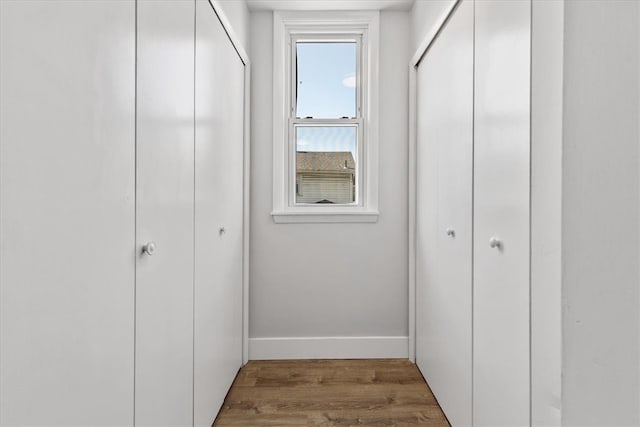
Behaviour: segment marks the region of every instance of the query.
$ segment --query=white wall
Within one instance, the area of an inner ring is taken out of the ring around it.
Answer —
[[[272,207],[272,88],[273,28],[271,12],[251,12],[252,90],[251,126],[252,174],[251,204],[250,319],[250,353],[256,349],[256,338],[311,337],[372,337],[379,336],[408,337],[407,230],[408,85],[407,66],[409,59],[408,12],[381,12],[380,45],[380,90],[380,163],[379,222],[374,224],[274,224],[270,214]]]
[[[638,203],[639,199],[638,168],[638,1],[566,1],[565,9],[563,216],[563,425],[639,425],[639,338]]]
[[[411,28],[410,39],[410,52],[412,56],[420,44],[425,38],[429,34],[439,25],[444,14],[446,14],[455,0],[416,0],[410,13]]]
[[[250,14],[245,0],[217,0],[217,4],[221,6],[224,13],[227,17],[232,27],[244,49],[248,52],[250,32]]]

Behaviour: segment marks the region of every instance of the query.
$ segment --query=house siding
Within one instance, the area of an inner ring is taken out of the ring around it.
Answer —
[[[316,203],[323,200],[327,200],[337,204],[345,204],[355,202],[353,179],[353,174],[319,173],[299,173],[297,176],[298,192],[296,198],[297,203]]]

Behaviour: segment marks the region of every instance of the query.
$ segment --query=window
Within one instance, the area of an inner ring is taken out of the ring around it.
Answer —
[[[274,201],[273,219],[277,222],[375,222],[377,218],[377,81],[378,13],[276,12],[274,16]]]
[[[359,65],[360,37],[351,35],[292,35],[290,43],[292,47],[291,53],[293,94],[289,131],[295,143],[295,175],[297,190],[293,204],[334,204],[347,205],[357,203],[359,168],[360,164],[357,160],[361,122]]]

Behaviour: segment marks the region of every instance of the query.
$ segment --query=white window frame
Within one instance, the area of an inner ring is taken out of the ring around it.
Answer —
[[[378,94],[379,11],[355,12],[291,12],[275,11],[274,16],[273,121],[273,208],[271,215],[276,223],[355,222],[376,222],[378,218]],[[356,119],[296,119],[293,95],[295,88],[292,59],[295,53],[295,39],[345,40],[350,37],[358,39],[358,76],[361,89],[358,93]],[[357,194],[355,203],[317,206],[312,204],[296,203],[295,136],[294,131],[295,125],[320,125],[333,126],[357,124],[357,155],[356,164]]]

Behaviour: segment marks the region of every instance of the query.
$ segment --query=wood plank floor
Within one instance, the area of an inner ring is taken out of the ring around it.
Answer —
[[[417,425],[445,427],[449,425],[443,413],[415,365],[406,360],[396,359],[376,359],[372,360],[306,360],[284,361],[252,361],[242,367],[213,426],[396,426]]]

